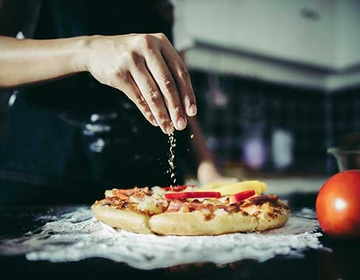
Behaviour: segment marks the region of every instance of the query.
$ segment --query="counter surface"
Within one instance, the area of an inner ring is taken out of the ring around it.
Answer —
[[[173,267],[149,270],[136,269],[124,264],[101,258],[92,258],[75,262],[65,262],[55,263],[47,261],[28,261],[24,255],[8,256],[0,256],[1,275],[12,277],[7,279],[15,279],[36,277],[36,279],[63,279],[67,277],[86,279],[106,279],[110,277],[122,278],[127,276],[132,277],[144,277],[170,279],[192,278],[196,276],[197,279],[319,279],[359,279],[356,260],[360,250],[360,242],[351,240],[335,240],[323,234],[319,241],[325,246],[321,249],[309,249],[300,259],[286,256],[278,256],[264,262],[259,262],[252,260],[244,260],[220,266],[209,263],[197,263],[180,265]],[[28,231],[33,231],[46,223],[46,218],[38,219],[42,217],[60,215],[76,209],[80,205],[70,206],[44,206],[0,207],[0,241],[5,238],[24,236]],[[288,200],[292,210],[307,208],[314,209],[315,200],[317,192],[310,191],[304,192],[289,192],[281,198]]]

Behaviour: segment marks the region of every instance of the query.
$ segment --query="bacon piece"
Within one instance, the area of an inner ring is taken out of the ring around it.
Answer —
[[[174,200],[169,203],[169,207],[167,208],[166,212],[187,212],[200,211],[205,209],[210,211],[213,212],[217,210],[218,209],[225,209],[225,204],[224,206],[216,205],[209,203],[203,203],[197,200],[196,200],[192,202],[186,202],[179,200]]]
[[[271,194],[272,195],[261,195],[252,197],[247,200],[249,202],[252,204],[257,205],[261,205],[265,203],[265,202],[276,203],[278,201],[279,197]]]
[[[116,188],[112,190],[113,194],[116,196],[121,197],[119,196],[125,197],[123,196],[129,197],[139,192],[143,192],[148,195],[152,194],[151,193],[151,191],[149,187],[144,187],[142,188],[136,187],[129,189],[116,189]]]

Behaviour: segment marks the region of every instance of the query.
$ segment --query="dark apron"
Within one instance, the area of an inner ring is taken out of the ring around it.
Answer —
[[[170,185],[173,181],[168,172],[169,145],[168,136],[148,123],[133,103],[122,93],[112,88],[99,84],[89,73],[82,73],[69,78],[21,89],[16,95],[15,101],[9,109],[7,134],[2,147],[0,162],[0,201],[16,200],[19,204],[21,200],[37,202],[40,200],[48,203],[75,202],[90,202],[102,196],[105,189],[116,187],[125,188],[137,186]],[[171,25],[163,14],[163,1],[132,1],[104,0],[100,1],[86,0],[52,0],[43,2],[38,26],[34,37],[41,39],[70,37],[81,35],[104,34],[113,35],[134,32],[164,32],[171,40]],[[176,134],[177,144],[176,149],[177,183],[182,184],[184,180],[181,157],[188,150],[183,143],[188,137],[187,131]]]

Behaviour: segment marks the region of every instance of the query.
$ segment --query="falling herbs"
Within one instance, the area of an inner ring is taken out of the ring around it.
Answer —
[[[175,136],[174,131],[175,130],[173,130],[168,134],[169,140],[168,139],[169,145],[169,159],[168,157],[169,169],[167,170],[167,174],[170,174],[170,177],[172,181],[172,184],[176,184],[177,179],[176,178],[175,154],[176,140]]]

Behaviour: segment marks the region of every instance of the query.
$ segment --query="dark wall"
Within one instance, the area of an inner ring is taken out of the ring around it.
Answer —
[[[308,89],[291,86],[287,86],[239,77],[212,75],[197,71],[192,71],[191,76],[198,99],[199,105],[199,118],[210,147],[217,156],[220,164],[238,163],[246,169],[264,173],[285,172],[300,174],[328,175],[335,172],[337,168],[334,159],[327,152],[327,148],[336,144],[347,135],[360,132],[360,89],[343,90],[335,93],[325,93],[320,90]]]

